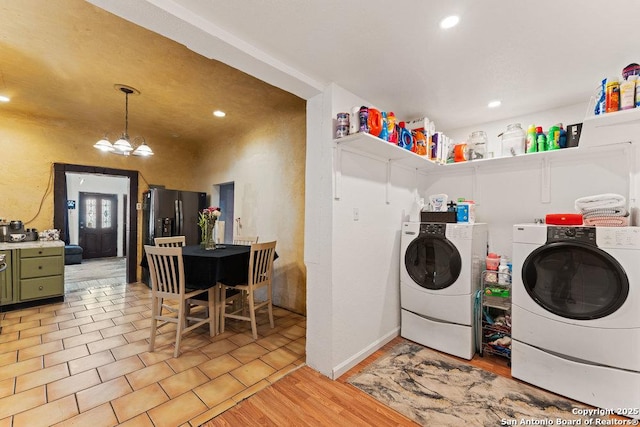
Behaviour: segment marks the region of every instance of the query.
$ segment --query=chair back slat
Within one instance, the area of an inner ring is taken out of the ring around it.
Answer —
[[[249,277],[249,285],[253,286],[271,281],[273,261],[275,253],[276,241],[252,244],[250,254]]]
[[[233,240],[233,244],[238,245],[249,245],[253,244],[258,243],[258,236],[235,236],[237,237]]]
[[[146,245],[144,246],[148,262],[152,287],[152,291],[178,295],[185,292],[184,267],[182,253],[182,247],[170,247]]]
[[[170,237],[160,237],[154,238],[154,243],[156,246],[167,247],[182,247],[186,245],[186,236],[172,236]]]

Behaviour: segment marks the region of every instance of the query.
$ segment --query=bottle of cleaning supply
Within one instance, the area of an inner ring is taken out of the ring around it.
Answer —
[[[380,131],[378,135],[379,138],[385,141],[388,141],[388,137],[389,135],[388,130],[387,113],[385,112],[381,112],[381,127]]]
[[[526,141],[526,153],[530,153],[537,152],[536,128],[536,127],[532,123],[527,130]]]
[[[536,127],[536,134],[537,150],[538,152],[542,152],[547,150],[546,145],[546,137],[542,129],[542,127]]]
[[[498,269],[498,283],[503,286],[509,286],[511,283],[511,276],[509,273],[508,259],[504,257],[501,257]]]
[[[629,78],[623,81],[620,85],[620,109],[623,110],[635,108],[635,95],[636,81],[630,77],[638,77],[636,76],[629,76]]]
[[[546,147],[547,151],[559,149],[559,126],[555,125],[554,125],[549,128],[549,130],[547,136],[547,142]]]
[[[617,77],[614,76],[607,79],[605,95],[605,113],[615,112],[619,110],[620,106],[620,85]]]
[[[559,148],[563,149],[567,147],[567,133],[563,126],[561,122],[559,125],[560,129],[559,132]]]

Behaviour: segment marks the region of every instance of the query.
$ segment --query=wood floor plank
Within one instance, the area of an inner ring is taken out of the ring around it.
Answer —
[[[256,425],[301,426],[417,426],[419,425],[393,410],[385,406],[358,389],[342,382],[332,380],[308,367],[304,366],[254,395],[205,424],[206,427],[219,426],[252,426]]]

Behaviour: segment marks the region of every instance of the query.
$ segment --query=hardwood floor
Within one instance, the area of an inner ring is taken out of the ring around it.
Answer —
[[[400,337],[396,337],[362,362],[334,381],[306,366],[299,368],[271,386],[264,389],[205,424],[206,427],[223,426],[348,426],[356,425],[369,426],[415,426],[419,425],[403,415],[384,405],[357,388],[347,383],[348,379],[387,353],[391,348],[405,340]],[[476,355],[472,361],[457,359],[471,365],[511,379],[510,370],[506,359],[493,356],[480,357]]]

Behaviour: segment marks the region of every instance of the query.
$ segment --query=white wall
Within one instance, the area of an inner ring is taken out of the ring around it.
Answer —
[[[350,111],[352,107],[372,104],[332,84],[324,93],[307,102],[307,154],[305,220],[305,263],[307,267],[307,365],[335,379],[399,334],[399,248],[401,223],[408,218],[408,212],[416,196],[417,173],[398,166],[391,166],[390,184],[387,188],[387,163],[368,155],[344,151],[338,157],[334,145],[334,120],[338,112]],[[335,165],[341,172],[337,180],[333,173]],[[358,219],[354,221],[354,209],[358,209]]]
[[[129,189],[129,178],[124,178],[90,174],[71,173],[67,173],[67,199],[76,201],[76,209],[72,209],[68,210],[70,244],[78,244],[79,227],[78,229],[79,197],[79,192],[88,192],[106,194],[116,194],[118,202],[118,218],[117,253],[119,257],[123,256],[123,242],[126,208],[123,196],[128,195]]]
[[[420,195],[426,198],[431,194],[445,193],[453,200],[462,197],[476,201],[476,221],[489,223],[489,250],[502,255],[511,256],[512,226],[518,223],[531,223],[538,218],[543,218],[550,213],[572,213],[577,212],[574,206],[575,199],[584,196],[605,193],[617,193],[629,197],[629,171],[627,159],[628,153],[623,146],[613,150],[595,150],[554,157],[549,155],[548,166],[537,156],[492,161],[475,168],[450,168],[440,173],[432,173],[422,177],[425,186]]]

